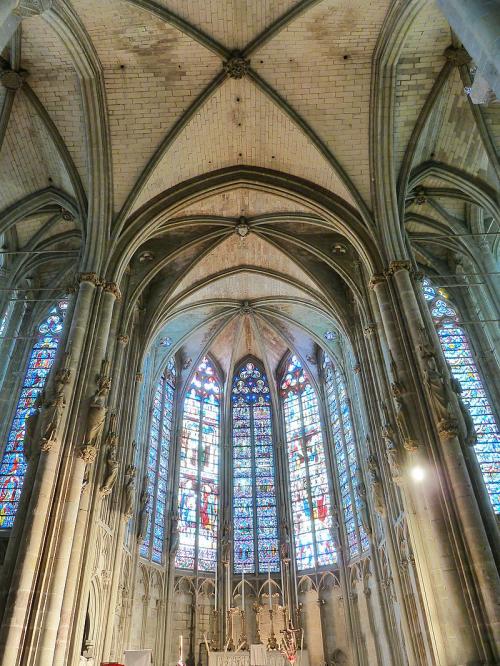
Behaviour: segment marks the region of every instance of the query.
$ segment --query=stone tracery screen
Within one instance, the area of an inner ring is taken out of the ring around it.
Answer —
[[[334,365],[329,357],[325,355],[323,364],[327,402],[333,438],[336,464],[340,489],[340,498],[350,557],[355,557],[369,548],[368,537],[362,525],[360,517],[361,502],[356,490],[356,485],[358,481],[359,466],[356,449],[350,406],[345,382],[338,368]]]
[[[307,570],[336,564],[337,557],[331,533],[332,523],[331,500],[323,438],[321,430],[318,402],[316,393],[296,356],[292,355],[288,363],[280,388],[283,403],[291,492],[291,505],[293,521],[296,559],[298,570]]]
[[[233,479],[233,514],[234,536],[233,551],[235,572],[278,572],[279,567],[278,527],[270,392],[266,374],[249,359],[236,372],[233,381],[231,397],[232,409]]]
[[[215,572],[217,561],[217,549],[219,482],[220,412],[220,385],[214,366],[208,358],[204,358],[195,372],[184,402],[181,438],[179,490],[179,543],[175,562],[176,568],[206,572]]]
[[[8,528],[12,527],[17,509],[26,471],[27,464],[23,451],[26,428],[26,418],[35,411],[34,406],[37,399],[43,390],[49,373],[53,365],[63,326],[64,317],[68,306],[67,301],[62,300],[50,310],[48,315],[38,328],[36,339],[31,351],[19,398],[0,466],[0,528]]]
[[[491,501],[496,513],[500,513],[500,431],[476,364],[467,334],[459,322],[459,315],[449,300],[446,292],[443,288],[436,289],[427,277],[423,282],[424,296],[430,308],[444,355],[450,366],[453,377],[460,382],[462,399],[469,411],[476,431],[477,439],[475,450],[482,473]]]
[[[148,490],[149,496],[147,508],[148,512],[148,521],[145,538],[140,548],[140,556],[146,558],[151,558],[153,562],[161,563],[163,558],[167,496],[169,458],[172,430],[173,408],[176,374],[174,359],[170,359],[165,370],[158,383],[154,394],[152,410],[147,463]]]

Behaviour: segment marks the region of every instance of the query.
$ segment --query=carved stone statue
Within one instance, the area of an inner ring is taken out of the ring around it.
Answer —
[[[36,443],[35,438],[40,412],[41,406],[44,400],[44,393],[42,390],[38,395],[33,406],[34,410],[26,419],[25,424],[25,434],[23,444],[24,455],[27,461],[31,459],[34,453]]]
[[[367,501],[367,494],[366,487],[361,477],[359,471],[356,476],[357,476],[356,488],[356,492],[360,501],[360,516],[362,525],[367,535],[372,535],[372,529],[369,517]]]
[[[171,524],[170,537],[169,552],[172,558],[174,557],[177,551],[179,544],[179,539],[180,537],[178,524],[179,522],[179,516],[178,512],[173,512],[172,517]]]
[[[148,488],[148,478],[147,473],[143,475],[141,494],[139,500],[139,509],[138,520],[137,539],[139,542],[143,541],[146,535],[147,531],[149,513],[148,506],[150,498],[150,494]]]
[[[398,374],[397,366],[391,354],[391,370],[393,379],[391,384],[391,388],[395,403],[396,409],[396,423],[405,449],[409,451],[416,451],[417,445],[411,434],[409,423],[409,417],[403,396],[406,391],[405,387]]]
[[[401,459],[400,452],[395,440],[395,433],[391,424],[386,403],[382,403],[382,407],[384,415],[384,422],[381,428],[381,435],[384,440],[386,448],[386,455],[394,482],[398,484],[402,482],[401,463]]]
[[[131,518],[133,514],[135,498],[135,483],[136,469],[134,465],[130,464],[127,467],[125,474],[125,483],[123,501],[123,512],[124,516],[127,520]]]
[[[375,510],[382,516],[384,516],[386,512],[386,507],[381,480],[380,480],[378,463],[376,457],[373,455],[369,455],[367,461],[368,465],[369,483],[370,483],[373,500]]]
[[[112,491],[117,479],[119,468],[119,462],[117,457],[118,437],[116,430],[116,415],[112,413],[110,420],[109,427],[106,439],[107,451],[105,475],[100,490],[101,495],[106,496]]]
[[[45,402],[42,407],[40,420],[41,422],[41,442],[40,447],[42,451],[47,452],[51,449],[56,440],[58,428],[66,405],[65,397],[62,392],[57,392],[52,399]]]
[[[464,423],[466,431],[465,442],[467,445],[472,446],[476,444],[477,440],[477,435],[473,421],[470,412],[464,403],[461,395],[463,390],[460,383],[453,375],[451,371],[451,366],[447,363],[450,375],[450,382],[452,391],[456,394],[460,410]]]
[[[99,443],[105,423],[107,409],[106,404],[106,399],[111,386],[111,380],[108,375],[109,369],[109,361],[103,360],[100,374],[97,378],[97,388],[91,400],[87,417],[87,421],[84,442],[80,451],[80,457],[88,464],[93,463],[96,457]]]
[[[223,525],[221,537],[221,558],[222,562],[230,563],[231,553],[231,525],[229,521],[225,520]]]

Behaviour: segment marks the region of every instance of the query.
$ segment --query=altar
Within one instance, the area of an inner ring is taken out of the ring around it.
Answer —
[[[288,666],[290,662],[277,650],[268,650],[262,645],[250,645],[250,652],[246,651],[235,652],[211,651],[208,656],[208,666]],[[309,666],[309,662],[307,650],[298,650],[296,656],[294,666]]]

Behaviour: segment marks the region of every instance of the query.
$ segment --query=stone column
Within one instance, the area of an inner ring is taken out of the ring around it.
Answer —
[[[414,347],[419,350],[417,355],[425,384],[426,391],[433,415],[440,442],[440,452],[450,480],[451,490],[459,520],[459,531],[463,535],[474,574],[474,578],[479,587],[486,614],[486,627],[481,627],[481,634],[492,631],[494,639],[500,646],[500,611],[497,603],[500,598],[500,580],[473,488],[462,453],[459,438],[459,411],[446,384],[447,377],[439,368],[437,361],[441,358],[441,348],[433,343],[422,317],[414,286],[406,266],[402,266],[394,272],[394,278],[400,297],[409,333]],[[481,618],[477,617],[476,622],[482,625]]]
[[[23,644],[23,640],[33,608],[33,590],[40,565],[39,558],[48,529],[51,503],[59,467],[60,452],[63,446],[62,435],[64,424],[60,422],[56,439],[42,450],[22,531],[19,540],[20,545],[15,564],[5,611],[0,631],[0,665],[5,666],[15,664]],[[66,392],[69,396],[74,387],[78,367],[88,326],[89,316],[97,282],[95,274],[83,274],[71,323],[66,348],[71,347],[71,359],[68,367],[70,379]]]
[[[66,606],[72,604],[77,586],[86,572],[79,570],[86,528],[88,507],[82,495],[86,466],[94,463],[98,452],[106,411],[106,398],[110,387],[109,364],[104,361],[113,311],[116,300],[121,296],[115,284],[105,283],[98,309],[97,322],[91,345],[91,359],[87,376],[88,382],[86,393],[93,392],[84,421],[84,428],[75,427],[80,443],[75,449],[66,451],[71,475],[62,510],[62,522],[59,540],[55,549],[55,561],[48,589],[43,624],[41,628],[36,654],[36,665],[41,666],[53,663],[56,639],[63,643],[66,637],[58,635],[64,601]],[[83,511],[80,504],[86,505]]]
[[[448,492],[443,494],[441,464],[432,449],[433,429],[422,392],[416,392],[415,385],[420,385],[420,379],[412,358],[406,335],[419,326],[411,315],[405,300],[414,297],[413,288],[408,292],[406,278],[397,275],[404,272],[408,278],[409,262],[392,262],[388,275],[392,276],[402,304],[403,312],[393,300],[394,294],[384,279],[378,278],[372,282],[378,303],[391,357],[392,386],[400,435],[409,454],[412,465],[420,465],[428,475],[421,484],[406,483],[402,489],[405,499],[417,566],[420,573],[429,622],[433,629],[434,648],[438,662],[449,666],[466,663],[474,664],[490,657],[488,646],[481,645],[481,629],[472,605],[471,590],[473,583],[466,568],[466,552],[458,546],[451,521]]]
[[[498,0],[437,0],[438,5],[469,53],[473,58],[479,70],[496,94],[500,99],[500,5]]]

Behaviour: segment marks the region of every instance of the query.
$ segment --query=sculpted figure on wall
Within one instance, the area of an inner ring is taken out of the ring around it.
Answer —
[[[150,498],[150,494],[148,488],[148,478],[147,473],[143,475],[141,494],[139,500],[139,510],[138,521],[137,540],[140,542],[144,540],[147,532],[149,513],[148,507]]]
[[[123,513],[126,520],[129,520],[133,514],[135,498],[135,483],[136,469],[134,465],[130,464],[127,467],[125,474],[125,483],[123,501]]]
[[[109,361],[103,360],[100,374],[97,378],[97,388],[91,400],[87,417],[86,430],[83,444],[80,451],[80,457],[88,464],[94,462],[96,457],[99,443],[103,430],[105,422],[107,409],[106,404],[107,396],[111,387],[111,380],[109,376]]]
[[[119,462],[117,457],[118,441],[118,436],[116,430],[116,415],[112,414],[110,419],[108,432],[106,438],[106,442],[107,452],[105,474],[103,482],[100,489],[101,495],[106,496],[112,491],[117,479],[119,468]]]

